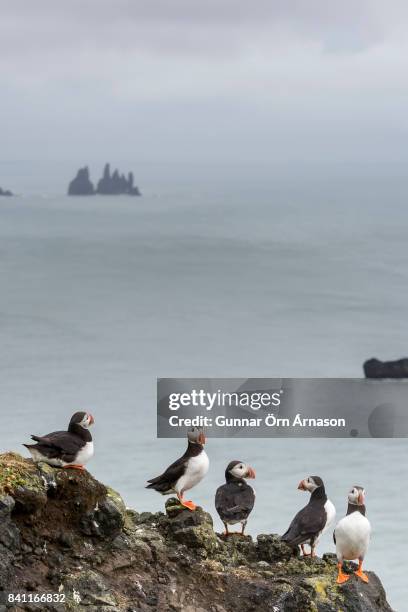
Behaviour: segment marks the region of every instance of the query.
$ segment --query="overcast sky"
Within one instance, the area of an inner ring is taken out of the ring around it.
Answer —
[[[216,161],[330,160],[335,161],[407,161],[408,93],[408,4],[403,0],[253,0],[0,0],[0,159],[122,159]]]

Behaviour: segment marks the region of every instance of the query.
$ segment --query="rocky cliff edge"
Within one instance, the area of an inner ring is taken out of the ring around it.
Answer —
[[[227,540],[214,532],[211,516],[200,508],[195,512],[183,509],[173,497],[166,502],[166,513],[150,513],[127,509],[119,494],[96,480],[87,472],[51,468],[44,464],[36,465],[14,453],[0,454],[0,591],[65,594],[65,603],[42,603],[40,607],[21,603],[5,608],[17,612],[21,610],[82,610],[90,612],[140,611],[205,612],[392,612],[379,578],[372,572],[368,572],[370,583],[365,585],[354,576],[344,585],[336,586],[336,559],[331,553],[315,559],[300,559],[274,534],[259,534],[254,542],[251,537],[230,536]]]

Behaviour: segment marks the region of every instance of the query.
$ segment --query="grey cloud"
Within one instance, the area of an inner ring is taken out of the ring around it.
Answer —
[[[399,125],[404,120],[408,89],[405,81],[407,49],[406,36],[408,5],[398,0],[391,6],[384,0],[345,0],[336,3],[325,0],[206,0],[202,2],[191,0],[35,0],[0,0],[0,72],[2,112],[0,122],[3,145],[2,156],[38,153],[55,157],[63,148],[74,156],[79,149],[90,157],[105,148],[132,153],[136,134],[138,149],[150,157],[199,157],[227,159],[234,157],[265,159],[300,157],[343,158],[348,156],[385,155],[388,146],[403,150],[403,137]]]
[[[265,38],[272,47],[276,36],[278,45],[283,36],[306,38],[326,47],[343,51],[362,49],[381,40],[391,25],[385,3],[368,0],[344,0],[340,4],[323,0],[258,0],[252,3],[245,0],[207,0],[203,2],[188,0],[109,0],[73,0],[58,2],[51,0],[38,0],[31,2],[23,0],[1,2],[2,12],[0,46],[5,51],[23,52],[22,47],[35,53],[45,49],[98,44],[101,48],[147,48],[151,53],[178,53],[186,50],[206,52],[211,55],[215,51],[225,52],[231,49],[235,52],[260,43]],[[396,2],[392,8],[396,19],[404,9],[404,4]],[[332,45],[330,39],[337,41]]]

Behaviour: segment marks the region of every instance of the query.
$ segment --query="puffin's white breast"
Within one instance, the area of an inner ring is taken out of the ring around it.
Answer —
[[[371,525],[367,518],[357,511],[356,511],[341,519],[335,528],[336,548],[337,555],[339,559],[353,560],[364,557],[368,548],[371,531]]]
[[[175,490],[178,492],[189,490],[202,480],[208,471],[209,467],[209,459],[205,451],[203,449],[199,454],[199,455],[189,458],[186,465],[185,473],[178,480],[175,486]]]
[[[335,507],[332,502],[328,499],[325,503],[324,508],[325,509],[327,518],[326,523],[323,529],[322,533],[328,529],[335,519],[336,515],[336,511]]]
[[[94,453],[94,448],[93,441],[91,441],[86,443],[84,447],[81,448],[76,457],[72,463],[82,465],[88,462],[92,457]],[[66,464],[64,465],[68,465],[70,464]]]

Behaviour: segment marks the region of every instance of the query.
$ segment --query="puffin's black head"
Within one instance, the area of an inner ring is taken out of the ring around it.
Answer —
[[[365,490],[363,487],[355,485],[351,489],[348,494],[348,500],[350,504],[360,506],[364,506],[365,504]]]
[[[255,478],[255,470],[251,467],[241,461],[234,460],[229,463],[226,469],[225,474],[226,482],[236,479],[251,478]]]
[[[324,492],[324,484],[322,479],[318,476],[310,476],[300,481],[298,488],[299,490],[308,491],[312,493],[320,487]]]
[[[188,441],[195,444],[199,444],[204,445],[206,441],[206,438],[203,430],[197,427],[191,427],[188,431],[187,433]]]
[[[82,429],[87,429],[94,423],[94,419],[92,415],[88,413],[84,412],[76,412],[71,418],[69,426],[69,431],[72,427],[76,427],[78,426],[84,428]]]

